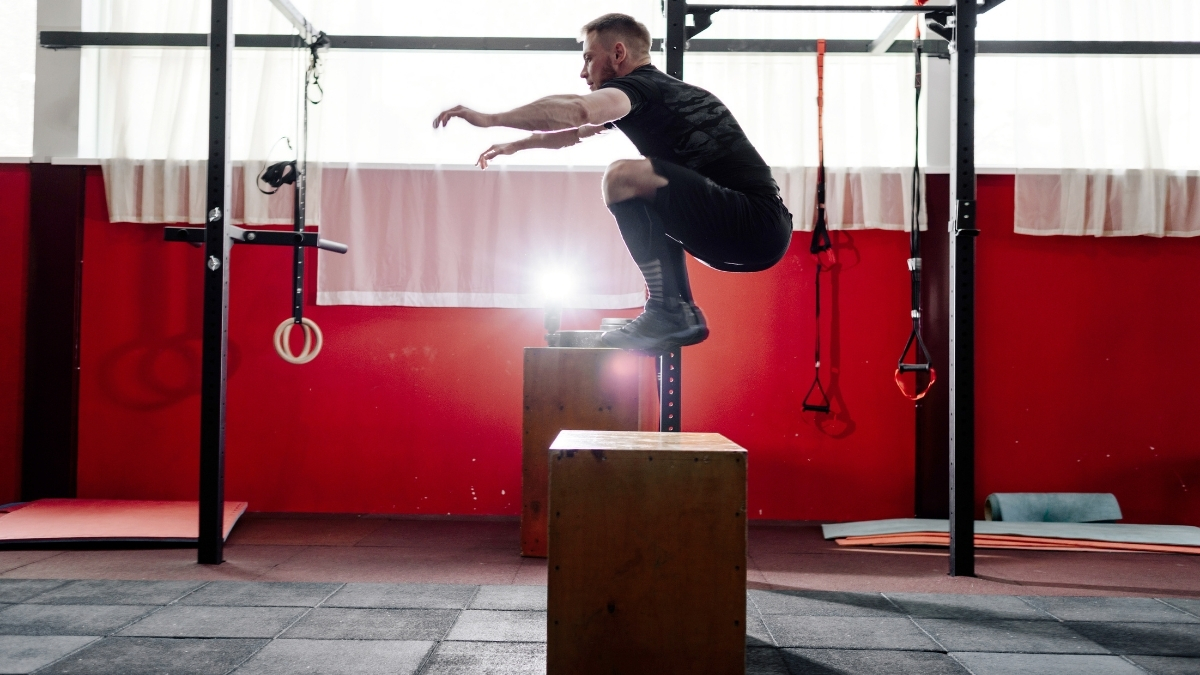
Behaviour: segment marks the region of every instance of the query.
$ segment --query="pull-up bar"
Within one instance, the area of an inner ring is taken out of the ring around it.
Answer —
[[[833,13],[926,13],[938,11],[949,11],[953,8],[910,5],[752,5],[730,4],[688,4],[689,12],[713,12],[721,10],[812,12]]]

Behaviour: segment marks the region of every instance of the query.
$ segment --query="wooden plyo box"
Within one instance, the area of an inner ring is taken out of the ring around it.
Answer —
[[[718,434],[637,432],[563,431],[550,447],[550,466],[547,675],[620,675],[674,673],[727,675],[745,673],[746,559],[746,451]]]
[[[596,348],[526,348],[524,354],[523,393],[521,555],[529,557],[547,557],[547,546],[548,450],[552,441],[563,429],[629,430],[635,431],[648,425],[657,429],[657,398],[654,388],[653,360],[622,350]]]

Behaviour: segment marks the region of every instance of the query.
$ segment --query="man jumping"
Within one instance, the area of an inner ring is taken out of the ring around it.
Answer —
[[[702,342],[709,334],[705,319],[693,300],[685,262],[684,250],[709,266],[722,271],[751,272],[769,269],[786,254],[792,231],[791,214],[786,210],[769,169],[727,108],[711,93],[668,76],[649,63],[650,34],[644,25],[625,14],[607,14],[583,26],[583,77],[592,94],[549,96],[507,112],[488,115],[460,106],[442,112],[434,121],[435,129],[458,117],[477,127],[501,126],[539,132],[515,142],[491,146],[476,161],[484,169],[493,158],[531,148],[564,148],[614,126],[626,134],[646,160],[618,160],[609,166],[603,178],[603,195],[630,252],[645,278],[649,297],[642,314],[623,328],[605,333],[601,342],[610,347],[655,353]]]

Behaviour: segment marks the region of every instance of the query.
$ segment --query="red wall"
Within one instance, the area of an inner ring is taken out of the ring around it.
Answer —
[[[983,176],[979,178],[978,303],[978,422],[977,491],[982,497],[994,491],[1102,491],[1115,493],[1129,522],[1200,524],[1200,340],[1200,239],[1045,237],[1015,235],[1012,230],[1013,177]]]
[[[328,339],[321,356],[308,366],[289,366],[275,355],[269,341],[276,325],[287,316],[290,255],[275,248],[238,247],[231,262],[230,361],[227,451],[227,497],[248,500],[255,510],[492,514],[519,513],[522,347],[543,344],[540,310],[337,307],[308,307]],[[822,430],[799,408],[812,372],[811,263],[798,236],[794,254],[768,273],[742,276],[694,269],[695,289],[715,330],[709,342],[684,352],[684,429],[720,431],[751,449],[751,513],[762,518],[793,519],[883,517],[911,512],[913,473],[913,414],[889,380],[896,353],[906,336],[905,238],[902,234],[873,232],[845,237],[844,267],[831,287],[841,298],[830,318],[838,323],[840,348],[828,360],[840,373],[841,417]],[[161,241],[161,227],[107,222],[101,176],[90,176],[86,225],[79,467],[80,497],[192,498],[196,497],[201,250]],[[609,312],[576,312],[565,327],[594,327]],[[890,320],[876,308],[890,307]]]
[[[227,497],[249,501],[253,510],[484,514],[519,513],[521,348],[541,344],[541,315],[536,310],[308,307],[328,339],[320,358],[306,366],[288,366],[272,352],[270,334],[287,313],[289,255],[273,248],[238,247],[232,260]],[[1200,363],[1192,338],[1200,327],[1190,289],[1200,288],[1200,240],[1037,238],[1012,235],[1012,179],[980,178],[979,301],[979,497],[996,490],[1103,490],[1117,493],[1130,521],[1200,523],[1200,503],[1186,490],[1200,478],[1200,423],[1188,417]],[[750,449],[750,514],[756,518],[839,520],[907,516],[913,512],[913,413],[890,379],[907,332],[906,238],[897,232],[839,234],[842,266],[825,287],[827,363],[833,365],[835,416],[820,423],[799,408],[812,376],[812,268],[803,234],[780,266],[758,275],[729,275],[693,266],[694,289],[714,328],[710,341],[684,351],[684,429],[720,432]],[[201,250],[161,241],[161,227],[107,223],[101,176],[89,176],[85,249],[79,467],[80,497],[192,498],[196,497]],[[565,328],[591,327],[604,312],[577,312],[567,316]]]
[[[0,274],[0,287],[6,290],[0,294],[0,504],[18,501],[20,492],[20,457],[22,442],[25,323],[28,269],[29,199],[30,174],[28,164],[0,164]]]

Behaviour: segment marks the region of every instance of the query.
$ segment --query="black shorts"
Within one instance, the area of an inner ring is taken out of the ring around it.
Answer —
[[[715,269],[734,272],[752,272],[764,270],[779,262],[787,252],[793,228],[791,215],[778,196],[746,193],[725,188],[692,170],[663,160],[651,159],[655,172],[670,182],[658,190],[653,200],[653,207],[663,220],[667,235],[678,242],[698,260]]]

